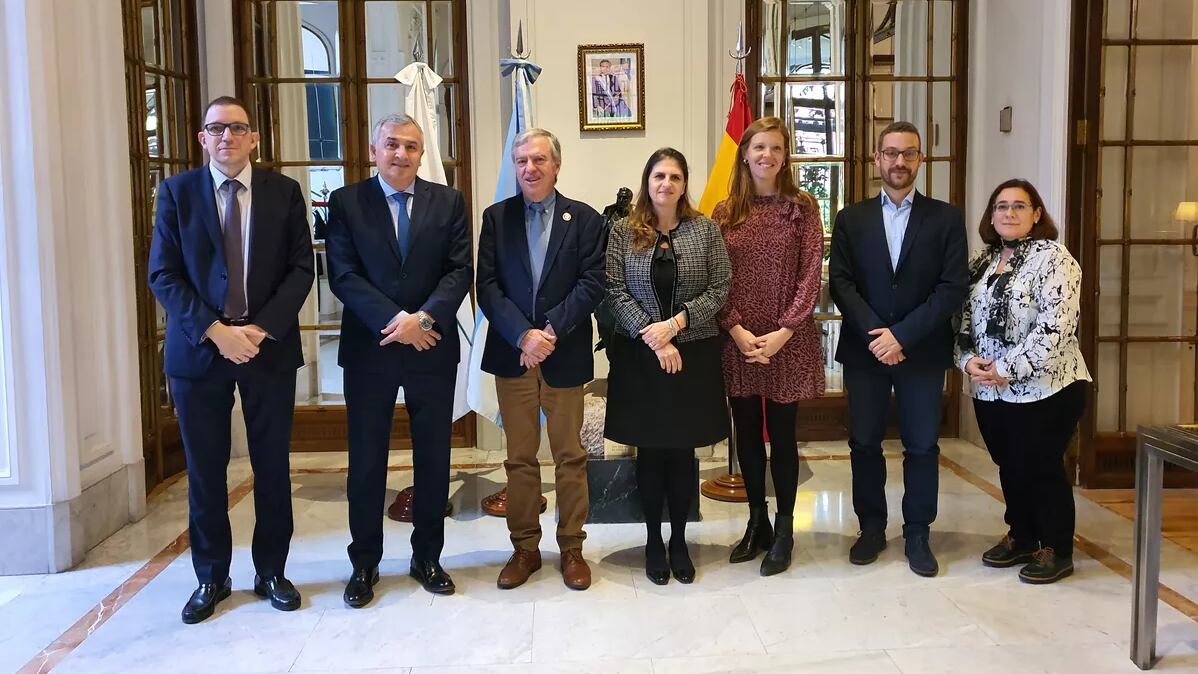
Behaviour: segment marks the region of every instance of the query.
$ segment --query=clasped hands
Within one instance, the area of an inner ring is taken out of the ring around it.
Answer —
[[[889,328],[877,328],[867,333],[876,338],[869,343],[868,348],[878,361],[885,365],[892,366],[905,360],[905,356],[902,351],[902,347]]]
[[[770,360],[789,340],[793,335],[793,330],[789,328],[782,328],[757,336],[740,325],[736,325],[729,333],[737,347],[746,358],[746,363],[770,364]]]
[[[418,351],[430,350],[441,339],[441,335],[435,330],[424,331],[419,325],[419,314],[410,314],[406,311],[401,311],[379,332],[384,336],[378,345],[383,346],[396,342],[412,346]]]
[[[208,328],[205,334],[217,347],[222,357],[236,364],[245,364],[258,355],[261,342],[267,337],[267,333],[256,325],[232,326],[217,322]]]
[[[544,329],[530,329],[526,331],[519,344],[520,352],[519,362],[521,366],[527,369],[532,369],[538,366],[554,352],[557,336],[551,325],[547,324]]]
[[[685,321],[685,316],[681,320],[676,316],[666,320],[652,323],[644,328],[639,333],[643,342],[653,351],[657,358],[660,366],[666,373],[672,374],[682,371],[682,362],[680,352],[672,342],[673,338],[678,334],[683,326],[679,321]]]
[[[1003,388],[1008,386],[1009,380],[998,374],[993,360],[989,360],[974,356],[967,361],[965,371],[970,377],[972,383],[977,386]]]

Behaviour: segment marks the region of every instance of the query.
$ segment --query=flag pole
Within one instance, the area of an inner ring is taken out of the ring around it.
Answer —
[[[481,499],[480,508],[485,514],[496,517],[506,517],[508,496],[506,484],[503,488],[496,492]],[[527,60],[531,53],[525,50],[523,38],[523,21],[521,20],[518,25],[515,49],[509,54],[512,59]],[[547,498],[541,494],[540,499],[540,512],[544,513],[547,508]],[[512,77],[512,87],[516,89],[516,74],[513,70]],[[510,157],[503,157],[501,161],[510,161]]]
[[[726,411],[729,420],[728,455],[728,473],[704,482],[699,489],[703,495],[711,499],[728,502],[747,502],[748,498],[743,479],[739,471],[735,433],[735,426],[728,401],[726,399]],[[744,61],[751,52],[751,48],[745,49],[743,20],[739,25],[736,47],[728,52],[729,56],[735,60],[737,77],[744,75]]]

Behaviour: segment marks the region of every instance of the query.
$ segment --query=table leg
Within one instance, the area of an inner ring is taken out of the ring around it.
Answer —
[[[1161,537],[1161,498],[1163,471],[1163,461],[1155,450],[1138,439],[1135,497],[1136,509],[1134,529],[1133,608],[1131,630],[1131,659],[1141,670],[1152,669],[1155,654]]]

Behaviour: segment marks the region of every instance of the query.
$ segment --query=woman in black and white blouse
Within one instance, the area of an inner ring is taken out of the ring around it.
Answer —
[[[1009,533],[981,556],[984,565],[998,568],[1023,564],[1019,579],[1033,584],[1052,583],[1071,574],[1075,511],[1071,486],[1062,459],[1083,411],[1090,377],[1080,351],[1077,335],[1081,278],[1081,268],[1064,246],[1056,241],[1057,230],[1036,189],[1027,180],[1013,179],[1001,183],[992,193],[978,230],[986,246],[970,263],[971,289],[961,317],[957,340],[957,364],[970,378],[970,388],[980,432],[999,471]]]

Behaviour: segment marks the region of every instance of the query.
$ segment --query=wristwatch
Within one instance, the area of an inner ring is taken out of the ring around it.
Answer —
[[[422,331],[427,332],[432,330],[433,326],[433,322],[430,316],[425,312],[422,311],[417,314],[418,324]]]

